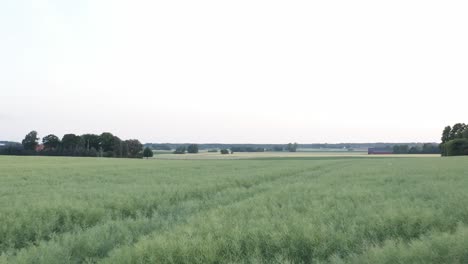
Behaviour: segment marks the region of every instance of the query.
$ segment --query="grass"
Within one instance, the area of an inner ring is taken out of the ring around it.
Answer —
[[[3,157],[0,162],[0,263],[468,263],[468,161],[467,157],[445,158],[372,157],[312,156],[291,158],[285,157],[232,160],[161,160],[155,159],[141,160],[93,158],[39,157]]]

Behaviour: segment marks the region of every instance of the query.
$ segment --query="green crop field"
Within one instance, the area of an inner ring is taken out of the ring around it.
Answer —
[[[286,263],[468,263],[468,158],[410,157],[330,156],[265,157],[254,159],[164,160],[155,158],[147,160],[124,159],[50,157],[0,157],[0,263]]]

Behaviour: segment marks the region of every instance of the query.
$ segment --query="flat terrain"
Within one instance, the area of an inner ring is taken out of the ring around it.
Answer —
[[[208,152],[202,152],[195,154],[174,154],[170,152],[166,153],[158,153],[152,158],[157,159],[168,159],[172,160],[185,159],[196,160],[205,159],[244,159],[267,158],[306,158],[329,157],[364,157],[368,158],[371,157],[375,158],[404,157],[440,157],[440,154],[397,154],[375,155],[368,155],[367,152],[359,151],[346,152],[346,151],[300,151],[296,152],[237,152],[233,154],[224,154]]]
[[[413,157],[316,155],[312,156],[262,157],[251,159],[164,160],[156,158],[147,160],[51,157],[0,157],[0,263],[294,263],[468,263],[468,158]]]

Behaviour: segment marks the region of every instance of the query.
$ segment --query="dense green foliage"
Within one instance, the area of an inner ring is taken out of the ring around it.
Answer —
[[[241,147],[243,146],[234,146],[229,149],[233,152],[265,152],[265,149],[260,147],[255,147],[247,146]]]
[[[61,140],[55,135],[51,134],[42,138],[42,145],[39,145],[36,131],[32,131],[25,136],[21,144],[8,143],[8,145],[0,147],[0,155],[34,155],[57,156],[72,156],[99,157],[142,158],[143,145],[137,139],[123,140],[106,131],[100,135],[90,134],[85,134],[80,136],[73,134],[65,134]]]
[[[197,144],[190,144],[187,148],[187,152],[190,153],[195,154],[193,153],[197,153],[199,152],[199,148]]]
[[[147,158],[152,157],[153,157],[153,152],[149,147],[145,147],[143,151],[143,157]]]
[[[0,155],[24,155],[25,151],[22,144],[14,142],[7,142],[6,144],[0,145]],[[32,153],[32,151],[29,151],[29,153]]]
[[[228,149],[221,149],[220,152],[222,154],[229,154],[230,153]]]
[[[154,150],[170,150],[168,151],[172,150],[172,147],[170,147],[174,144],[161,144],[153,143],[155,144],[151,143],[147,143],[144,145]]]
[[[184,146],[181,146],[177,147],[173,153],[176,154],[185,154],[186,152],[186,147]]]
[[[446,156],[453,156],[468,155],[468,139],[460,138],[455,139],[451,140],[444,144],[445,152]]]
[[[60,139],[56,136],[52,134],[45,136],[43,139],[44,150],[51,151],[56,151],[60,146]]]
[[[468,125],[463,123],[457,123],[452,127],[448,126],[443,129],[441,140],[443,141],[440,145],[441,152],[443,156],[453,156],[468,155]]]
[[[425,143],[421,145],[408,146],[410,145],[394,145],[393,148],[393,153],[396,154],[440,154],[440,149],[438,145],[436,144],[429,143]]]
[[[298,147],[298,144],[296,143],[288,143],[287,147],[285,148],[290,152],[296,152]]]
[[[32,131],[28,133],[22,141],[22,144],[25,150],[30,151],[34,151],[38,143],[39,138],[37,137],[37,133],[36,131]]]
[[[468,161],[465,157],[445,158],[350,158],[336,157],[251,160],[148,160],[48,157],[12,157],[2,156],[0,163],[0,263],[272,263],[468,263],[468,177]]]

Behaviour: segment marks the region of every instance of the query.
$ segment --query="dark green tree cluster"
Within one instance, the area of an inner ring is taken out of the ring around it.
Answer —
[[[184,146],[181,146],[177,147],[173,153],[176,154],[185,154],[186,152],[186,147]]]
[[[189,153],[194,154],[199,152],[199,146],[196,144],[191,144],[187,146],[183,145],[177,146],[173,153],[176,154],[182,154]]]
[[[442,143],[440,145],[442,156],[451,156],[468,155],[468,125],[464,123],[457,123],[452,127],[448,126],[444,128],[441,139]]]
[[[152,157],[153,157],[153,152],[149,147],[145,147],[143,151],[143,157],[147,158]]]
[[[440,150],[438,145],[436,144],[429,143],[425,143],[422,145],[415,145],[410,147],[409,145],[394,145],[393,148],[393,153],[396,154],[440,154]]]
[[[409,146],[407,145],[396,145],[394,146],[393,147],[393,154],[408,154],[409,150]]]
[[[222,154],[229,154],[230,153],[228,149],[221,149],[220,152]]]
[[[151,148],[149,149],[158,150],[165,150],[169,151],[172,150],[171,145],[173,144],[166,143],[162,144],[148,143],[146,144],[145,145],[145,146]]]
[[[21,143],[13,142],[9,142],[0,146],[0,155],[25,155],[25,153],[29,153],[33,155],[34,151],[25,151],[23,146]]]
[[[279,152],[284,151],[284,147],[280,145],[275,145],[277,146],[273,146],[272,151],[281,151]]]
[[[298,147],[298,144],[296,143],[288,143],[287,148],[286,146],[287,151],[292,152],[296,152]]]
[[[102,157],[136,158],[141,158],[143,154],[143,146],[137,139],[123,140],[109,132],[105,132],[100,135],[92,134],[84,134],[80,136],[73,134],[65,134],[61,139],[55,135],[50,134],[42,138],[42,146],[39,142],[39,138],[36,131],[30,131],[22,141],[22,149],[20,150],[16,147],[14,155],[38,155],[61,156],[79,156]],[[4,154],[14,154],[12,153],[1,153]]]
[[[190,153],[194,154],[199,152],[199,148],[197,144],[190,144],[187,148],[187,152]]]
[[[39,134],[35,131],[32,131],[28,133],[22,141],[22,143],[24,150],[29,151],[35,151],[37,146],[39,145],[38,140],[39,140],[38,135]]]
[[[233,152],[264,152],[265,150],[265,149],[260,147],[242,146],[234,146],[229,149]]]

